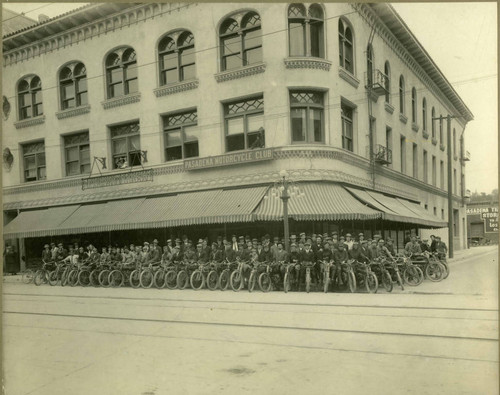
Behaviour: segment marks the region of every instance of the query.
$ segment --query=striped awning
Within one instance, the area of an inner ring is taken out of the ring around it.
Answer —
[[[382,213],[371,208],[363,204],[340,185],[327,183],[300,183],[299,187],[302,192],[300,196],[292,196],[288,202],[288,211],[289,217],[298,220],[369,220],[381,218]],[[281,198],[273,196],[272,189],[270,189],[255,212],[256,219],[264,221],[283,220],[283,203]]]
[[[34,237],[43,235],[48,236],[59,234],[59,230],[60,224],[73,214],[81,206],[77,205],[68,206],[54,207],[46,209],[21,212],[17,217],[4,227],[4,237]]]
[[[446,223],[433,216],[422,207],[405,199],[390,197],[377,192],[366,190],[362,190],[350,187],[346,187],[351,193],[363,202],[378,210],[382,211],[384,220],[421,225],[428,227],[447,227]]]

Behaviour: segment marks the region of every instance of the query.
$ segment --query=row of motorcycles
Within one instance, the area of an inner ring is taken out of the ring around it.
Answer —
[[[353,293],[364,289],[370,293],[376,293],[380,284],[389,293],[395,285],[403,290],[405,285],[418,286],[426,279],[435,282],[448,278],[449,270],[445,257],[441,257],[436,253],[426,253],[416,255],[398,255],[393,258],[379,258],[366,263],[350,260],[337,264],[327,261],[295,263],[247,262],[238,260],[234,262],[196,262],[182,261],[175,264],[155,262],[145,265],[125,265],[119,262],[111,262],[103,264],[84,262],[77,264],[69,264],[65,262],[44,262],[39,270],[28,270],[23,273],[23,281],[27,283],[72,286],[116,287],[129,286],[133,288],[153,288],[184,289],[189,287],[195,290],[206,288],[210,290],[228,290],[239,291],[246,288],[250,293],[258,288],[263,292],[282,289],[285,293],[293,290],[309,292],[314,289],[326,292],[347,290]]]

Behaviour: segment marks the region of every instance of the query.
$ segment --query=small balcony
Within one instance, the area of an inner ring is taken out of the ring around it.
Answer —
[[[465,151],[463,154],[462,159],[462,161],[469,161],[471,160],[471,156],[469,151]]]
[[[378,144],[375,148],[375,150],[373,154],[373,158],[375,162],[384,165],[393,163],[392,162],[392,150],[382,145]]]
[[[378,69],[376,69],[371,73],[365,73],[365,85],[366,89],[371,91],[372,95],[380,96],[384,95],[388,92],[386,88],[388,81],[388,77]]]

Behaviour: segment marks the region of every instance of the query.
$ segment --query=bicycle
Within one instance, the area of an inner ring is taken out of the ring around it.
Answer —
[[[153,279],[153,284],[154,284],[156,288],[160,289],[164,288],[166,284],[165,283],[166,278],[165,278],[167,273],[169,269],[168,262],[161,262],[160,265],[156,271],[155,271]]]
[[[398,263],[397,263],[396,259],[392,258],[393,259],[387,259],[386,257],[385,262],[388,266],[388,268],[392,270],[393,274],[392,276],[391,274],[391,281],[395,282],[397,284],[401,287],[401,290],[404,290],[404,286],[402,278],[399,269]],[[392,279],[395,278],[395,280]]]
[[[199,290],[203,288],[206,282],[206,278],[208,274],[209,269],[208,264],[209,266],[209,262],[205,263],[201,262],[198,262],[198,268],[191,273],[190,280],[190,284],[193,290]]]
[[[181,269],[177,274],[176,280],[177,288],[180,289],[185,289],[188,285],[190,281],[190,276],[189,272],[195,270],[196,264],[197,263],[185,261],[181,263],[180,264]]]
[[[443,278],[444,271],[444,267],[434,255],[426,251],[420,255],[412,255],[412,263],[419,266],[422,266],[421,270],[422,270],[425,276],[429,281],[436,282],[440,282]]]
[[[48,273],[48,281],[49,285],[54,286],[58,284],[56,283],[62,279],[62,275],[65,269],[66,264],[62,261],[56,263],[56,269]]]
[[[304,262],[303,264],[305,268],[305,288],[307,293],[311,292],[310,291],[311,285],[311,271],[312,267],[314,267],[316,263],[310,262]]]
[[[351,293],[355,292],[357,287],[356,284],[356,280],[354,272],[352,265],[353,260],[349,260],[341,263],[341,267],[340,276],[342,276],[342,280],[345,285],[347,283],[349,289]]]
[[[244,282],[243,267],[245,263],[242,261],[238,261],[238,265],[236,269],[231,273],[229,280],[230,285],[233,291],[237,292],[244,288]]]
[[[140,285],[143,288],[151,288],[154,283],[154,280],[156,272],[160,269],[159,262],[151,262],[146,268],[141,271],[139,279]]]
[[[272,267],[271,263],[266,262],[262,262],[259,266],[265,266],[265,270],[259,275],[258,280],[259,287],[261,291],[266,293],[272,290],[272,282],[271,273]]]
[[[52,268],[54,264],[53,262],[47,262],[43,261],[42,267],[36,271],[33,280],[34,284],[38,286],[42,284],[43,283],[47,283],[50,270],[49,268]]]
[[[397,258],[399,263],[402,267],[403,281],[407,284],[411,286],[416,286],[420,285],[423,281],[424,275],[421,269],[417,266],[412,263],[411,258],[411,254],[408,256],[401,255]]]
[[[220,268],[220,273],[218,279],[218,288],[222,291],[226,291],[230,284],[230,274],[231,274],[230,270],[231,266],[237,265],[236,261],[231,263],[226,261],[225,261],[221,263]]]
[[[292,274],[290,271],[290,267],[294,266],[297,263],[291,262],[293,263],[284,263],[285,269],[284,277],[283,282],[283,289],[285,293],[288,293],[291,289],[291,285],[292,281],[291,276],[292,278]]]
[[[370,267],[374,268],[373,272],[376,274],[379,284],[381,283],[387,292],[392,292],[393,288],[393,283],[392,278],[385,265],[383,261],[379,258],[375,258],[369,263]]]
[[[330,279],[330,272],[331,268],[333,265],[333,263],[328,261],[321,261],[323,272],[323,280],[322,278],[323,285],[323,289],[324,293],[327,293],[330,285],[331,280]]]
[[[376,274],[371,270],[371,266],[367,263],[356,261],[357,266],[356,277],[358,283],[360,287],[364,285],[367,292],[372,293],[377,293],[378,289],[378,280]]]

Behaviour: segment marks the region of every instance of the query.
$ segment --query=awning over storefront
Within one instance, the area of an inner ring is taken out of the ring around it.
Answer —
[[[400,198],[390,197],[377,192],[366,190],[362,190],[350,187],[346,187],[350,192],[360,200],[378,210],[383,212],[383,219],[390,221],[415,224],[432,227],[445,227],[448,225],[443,221],[441,221],[430,214],[423,208],[419,205]]]
[[[255,220],[254,211],[265,194],[267,187],[253,187],[227,190],[221,189],[188,193],[162,197],[119,200],[79,206],[56,207],[48,209],[23,212],[5,227],[5,236],[24,237],[45,236],[153,228],[208,224],[213,223],[250,222]]]
[[[49,236],[59,234],[59,225],[63,222],[75,212],[81,206],[77,205],[70,206],[54,207],[47,209],[37,210],[21,212],[15,219],[5,226],[4,231],[4,237],[33,237],[43,235]]]
[[[325,183],[300,183],[299,187],[303,193],[301,196],[294,196],[289,200],[288,207],[288,212],[290,217],[296,220],[369,220],[381,218],[382,213],[371,208],[363,204],[344,189],[341,185]],[[272,195],[272,191],[270,189],[255,212],[256,219],[264,221],[277,220],[283,220],[283,203],[281,199]]]

